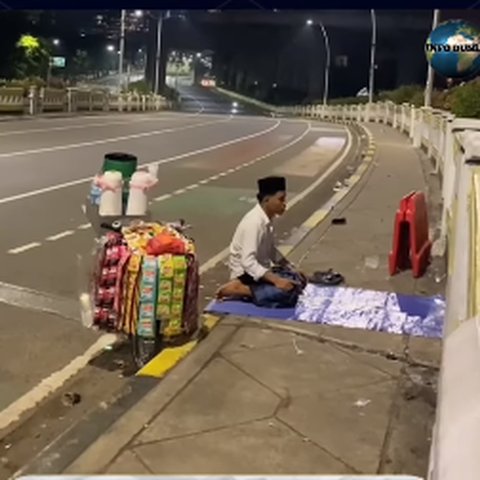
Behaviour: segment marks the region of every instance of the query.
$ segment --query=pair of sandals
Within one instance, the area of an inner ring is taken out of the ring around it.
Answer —
[[[339,273],[332,270],[334,269],[330,269],[326,271],[317,271],[309,278],[309,282],[316,285],[325,286],[335,286],[345,283],[345,278]]]

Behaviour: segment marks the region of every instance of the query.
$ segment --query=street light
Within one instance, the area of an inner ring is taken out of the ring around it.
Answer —
[[[121,21],[120,44],[120,52],[118,72],[119,76],[119,89],[121,94],[123,83],[123,68],[125,48],[125,41],[126,19],[126,10],[122,8],[121,13]]]
[[[323,101],[323,105],[326,106],[328,101],[329,87],[330,66],[331,60],[331,52],[329,38],[326,30],[322,22],[321,21],[317,22],[320,27],[323,36],[326,53],[326,58],[324,74],[324,84]],[[308,19],[305,23],[309,26],[312,26],[314,23],[312,19]]]
[[[142,17],[143,15],[143,11],[141,10],[135,10],[134,13],[134,15],[138,18]]]
[[[158,15],[157,30],[157,37],[156,54],[155,63],[154,92],[157,96],[159,92],[160,74],[161,53],[162,43],[162,34],[164,17],[162,12]],[[172,18],[169,10],[168,9],[165,16],[165,20]]]
[[[49,87],[50,86],[52,73],[53,59],[51,54],[49,51],[48,58],[47,78],[47,87]],[[58,38],[55,38],[51,40],[54,47],[58,47],[59,46],[61,42]]]
[[[106,49],[108,50],[106,51],[113,52],[115,49],[114,45],[110,45],[112,44],[108,45],[107,45]]]
[[[429,63],[428,67],[427,78],[425,89],[424,100],[424,107],[430,107],[431,105],[433,87],[434,77],[434,71],[430,63]],[[440,18],[440,10],[436,9],[433,12],[432,31],[436,29],[438,25]]]
[[[376,41],[377,33],[376,16],[374,8],[370,10],[371,15],[372,28],[371,47],[370,63],[369,82],[369,103],[370,105],[373,101],[374,84],[375,66]]]

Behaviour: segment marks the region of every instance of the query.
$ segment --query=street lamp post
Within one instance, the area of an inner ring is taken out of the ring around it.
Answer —
[[[163,12],[160,12],[158,16],[157,26],[156,49],[155,55],[154,78],[154,92],[157,96],[159,92],[160,74],[160,69],[161,55],[162,42],[163,20]]]
[[[326,52],[326,59],[324,73],[323,106],[325,107],[327,105],[329,93],[329,83],[331,60],[331,51],[329,39],[327,32],[324,26],[323,22],[319,21],[318,23],[320,27],[324,41],[325,48]],[[307,25],[311,26],[314,23],[312,19],[307,20]]]
[[[47,75],[46,86],[49,87],[51,82],[52,70],[53,64],[52,66],[53,60],[52,56],[49,52],[48,58]],[[56,38],[52,40],[52,44],[57,48],[60,44],[60,40]]]
[[[430,107],[432,98],[433,87],[434,75],[434,71],[431,65],[429,64],[428,68],[426,86],[425,85],[424,104],[425,107]],[[433,12],[432,31],[436,29],[438,25],[440,17],[440,10],[436,9]]]
[[[162,41],[163,22],[164,18],[162,12],[160,12],[158,18],[157,28],[156,49],[154,77],[154,92],[157,96],[159,94],[160,74],[161,57]],[[170,18],[170,12],[168,9],[165,16],[165,20]]]
[[[125,49],[125,40],[126,18],[126,10],[122,8],[121,13],[121,28],[120,37],[119,60],[119,64],[118,68],[119,76],[119,89],[121,94],[124,85],[123,78],[123,72]]]
[[[372,28],[371,45],[370,60],[369,83],[369,90],[368,94],[369,104],[372,104],[373,100],[374,88],[375,66],[376,45],[377,37],[377,32],[376,17],[375,10],[371,9],[370,13],[371,13]]]

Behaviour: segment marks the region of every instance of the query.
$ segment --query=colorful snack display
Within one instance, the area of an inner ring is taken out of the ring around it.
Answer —
[[[152,338],[159,333],[167,340],[180,335],[193,333],[196,327],[198,318],[198,292],[199,284],[198,265],[194,242],[169,226],[158,223],[139,223],[121,229],[121,233],[108,233],[102,239],[101,246],[97,252],[96,272],[94,278],[94,297],[95,301],[94,324],[101,329],[114,330],[130,335]],[[152,249],[152,239],[162,239],[162,249]],[[185,248],[179,248],[180,241]]]

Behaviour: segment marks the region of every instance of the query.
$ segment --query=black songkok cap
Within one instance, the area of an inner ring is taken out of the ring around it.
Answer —
[[[283,177],[269,176],[271,177],[266,177],[258,180],[258,189],[260,194],[265,195],[274,195],[279,192],[286,191],[286,179]]]

